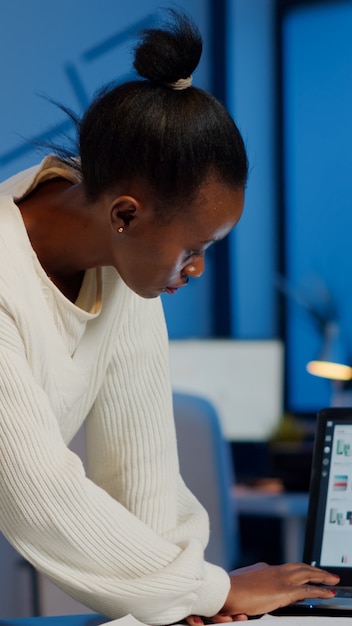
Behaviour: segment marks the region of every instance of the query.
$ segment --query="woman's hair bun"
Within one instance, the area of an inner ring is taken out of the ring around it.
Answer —
[[[169,84],[192,75],[198,64],[202,53],[202,40],[199,30],[189,17],[179,10],[169,9],[167,11],[171,19],[163,24],[161,28],[149,28],[141,31],[139,43],[135,48],[134,68],[141,77],[158,84]]]

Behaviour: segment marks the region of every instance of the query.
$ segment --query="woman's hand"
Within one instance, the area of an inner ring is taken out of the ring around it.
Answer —
[[[222,611],[219,615],[224,614],[231,616],[236,620],[236,616],[241,617],[265,614],[278,608],[306,598],[331,598],[336,594],[326,587],[314,586],[319,584],[334,586],[339,582],[339,577],[317,568],[301,563],[270,566],[263,563],[259,563],[253,566],[238,569],[230,573],[231,581],[231,589]]]
[[[215,615],[211,617],[206,617],[194,615],[188,616],[185,620],[189,626],[203,626],[204,624],[213,623],[215,624],[220,623],[226,623],[236,621],[244,621],[248,620],[247,614],[241,614],[233,615],[228,612],[224,610]],[[264,563],[258,563],[247,567],[243,567],[236,570],[230,573],[230,576],[238,575],[243,573],[255,571],[264,567],[269,567]]]
[[[210,623],[226,623],[234,621],[246,621],[249,616],[261,615],[305,598],[330,598],[334,596],[334,591],[317,585],[326,585],[335,586],[339,581],[339,577],[317,568],[301,563],[270,566],[264,563],[258,563],[251,566],[240,568],[230,573],[231,587],[227,600],[222,610],[218,614],[211,617],[205,617],[194,615],[188,616],[185,621],[191,626],[200,626]]]

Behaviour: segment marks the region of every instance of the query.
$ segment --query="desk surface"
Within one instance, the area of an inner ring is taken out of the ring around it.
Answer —
[[[289,517],[298,517],[305,518],[308,508],[308,493],[283,492],[279,493],[273,493],[251,488],[246,489],[235,487],[232,493],[233,503],[237,512],[243,515],[253,515],[288,518]]]
[[[0,619],[0,626],[98,626],[109,621],[109,618],[96,614],[84,614],[86,615],[55,616],[22,618],[4,619]]]

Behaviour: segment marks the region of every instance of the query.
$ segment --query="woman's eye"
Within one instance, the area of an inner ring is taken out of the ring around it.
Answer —
[[[194,250],[190,251],[187,251],[186,256],[186,260],[191,258],[195,256],[201,256],[205,253],[203,251],[199,250]]]

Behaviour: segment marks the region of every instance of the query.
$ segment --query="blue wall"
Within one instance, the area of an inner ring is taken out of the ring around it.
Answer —
[[[2,87],[0,129],[1,144],[0,163],[2,179],[20,168],[33,164],[37,156],[30,147],[24,147],[24,140],[43,136],[56,138],[61,126],[65,124],[65,117],[39,95],[44,95],[63,103],[80,112],[86,107],[95,91],[112,80],[122,80],[130,76],[132,57],[133,36],[139,28],[153,23],[161,14],[157,12],[161,3],[156,0],[131,0],[123,4],[114,0],[76,0],[72,2],[65,0],[59,3],[45,3],[40,0],[25,2],[21,0],[1,0],[1,19],[2,25],[0,42]],[[174,5],[188,10],[198,23],[207,45],[209,24],[208,3],[201,0],[179,0]],[[204,56],[195,76],[199,85],[208,88],[209,58],[206,44]]]
[[[284,128],[284,198],[286,229],[285,235],[287,276],[294,287],[312,306],[321,307],[323,299],[322,291],[326,287],[338,310],[338,320],[344,330],[348,347],[352,346],[352,299],[350,285],[352,270],[351,239],[352,225],[352,40],[352,2],[336,1],[293,9],[287,13],[283,26]],[[314,410],[331,402],[331,383],[308,374],[305,369],[306,363],[317,356],[321,346],[322,338],[310,316],[303,307],[291,300],[287,311],[288,403],[293,410]]]
[[[231,236],[232,334],[240,338],[268,338],[278,336],[281,331],[276,280],[283,252],[287,277],[295,290],[316,307],[322,306],[321,290],[326,286],[336,306],[351,358],[352,348],[352,298],[349,292],[349,278],[351,268],[350,235],[352,228],[352,178],[351,174],[352,116],[352,2],[348,0],[284,2],[245,0],[228,0],[228,74],[229,106],[246,140],[250,162],[250,172],[244,216]],[[285,317],[287,408],[297,412],[314,412],[332,401],[331,382],[308,375],[305,364],[317,356],[321,346],[322,338],[306,309],[289,297]],[[277,137],[280,96],[275,74],[277,61],[282,61],[283,91],[283,154],[277,154]],[[282,48],[276,59],[276,6],[291,5],[284,15],[282,26]],[[283,216],[279,216],[279,171],[282,165],[278,158],[283,159]],[[286,225],[284,231],[280,231],[281,221]]]
[[[277,269],[277,210],[275,160],[275,87],[274,80],[275,4],[272,0],[229,0],[228,5],[229,14],[227,23],[228,45],[228,103],[230,111],[236,120],[246,142],[250,164],[250,169],[244,214],[238,226],[231,235],[232,317],[232,334],[243,339],[257,339],[274,338],[278,336],[277,294],[275,288],[275,276]]]

